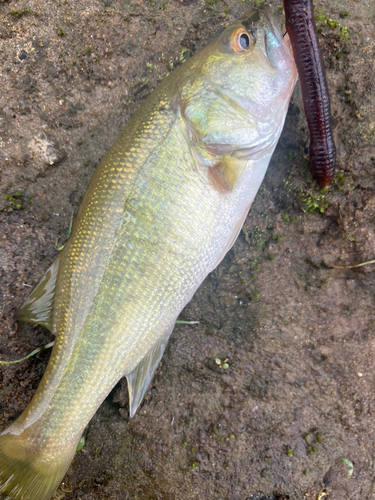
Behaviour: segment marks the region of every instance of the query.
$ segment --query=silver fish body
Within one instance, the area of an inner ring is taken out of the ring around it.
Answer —
[[[132,416],[140,403],[164,350],[178,315],[204,279],[218,264],[234,242],[261,183],[282,129],[297,74],[290,48],[270,19],[267,10],[256,10],[248,14],[225,30],[217,39],[177,70],[160,85],[130,121],[97,169],[82,202],[70,237],[61,254],[20,310],[22,319],[46,325],[57,337],[46,372],[31,402],[24,413],[0,436],[0,498],[48,500],[69,465],[82,432],[99,405],[121,377],[128,377]]]

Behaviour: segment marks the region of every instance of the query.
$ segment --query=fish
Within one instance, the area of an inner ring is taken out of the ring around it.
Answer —
[[[62,251],[21,307],[18,314],[19,319],[44,326],[56,336],[46,371],[31,401],[24,411],[0,436],[0,499],[48,500],[59,485],[72,460],[83,431],[101,403],[119,380],[125,376],[128,382],[131,417],[135,414],[162,356],[178,316],[207,275],[218,265],[235,241],[261,183],[283,127],[290,99],[298,75],[288,37],[281,35],[267,8],[259,8],[249,12],[228,27],[213,41],[164,80],[130,120],[96,170],[78,211],[71,234]]]

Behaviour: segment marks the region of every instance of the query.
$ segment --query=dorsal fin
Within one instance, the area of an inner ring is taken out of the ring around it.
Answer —
[[[172,323],[150,351],[146,355],[132,372],[126,376],[128,384],[129,398],[129,406],[130,404],[129,413],[131,418],[133,417],[147,390],[157,367],[162,357],[175,323],[175,318]]]
[[[21,307],[17,312],[17,319],[27,322],[41,325],[52,331],[52,309],[54,297],[56,281],[59,264],[59,256],[56,259],[43,276],[38,284],[28,297],[26,298]]]

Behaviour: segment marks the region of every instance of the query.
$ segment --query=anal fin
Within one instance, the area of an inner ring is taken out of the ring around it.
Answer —
[[[20,320],[31,323],[39,324],[52,331],[52,312],[56,281],[59,264],[59,256],[48,269],[38,284],[28,297],[26,298],[21,307],[17,312],[17,318]]]
[[[130,406],[129,411],[130,417],[133,417],[145,394],[149,386],[158,365],[162,357],[175,324],[175,318],[172,323],[163,335],[154,346],[139,363],[135,369],[130,374],[126,375],[128,386]]]

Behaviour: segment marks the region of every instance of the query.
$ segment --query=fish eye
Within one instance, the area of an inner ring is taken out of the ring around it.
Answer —
[[[239,28],[233,32],[231,39],[231,46],[232,50],[236,53],[244,53],[248,51],[253,48],[254,44],[253,38],[251,36],[244,28]]]
[[[242,48],[248,50],[250,47],[250,40],[248,35],[246,34],[248,33],[244,33],[240,35],[240,44]]]

